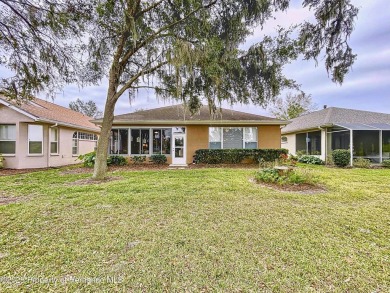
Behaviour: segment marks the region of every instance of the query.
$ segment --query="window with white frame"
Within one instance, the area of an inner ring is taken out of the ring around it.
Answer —
[[[58,146],[58,128],[50,128],[50,153],[53,154],[58,154],[59,151]]]
[[[223,127],[225,128],[217,127],[209,127],[209,149],[235,149],[253,149],[257,148],[258,142],[257,127],[246,127],[242,128],[238,127]]]
[[[38,155],[43,154],[43,126],[41,125],[37,125],[29,124],[28,127],[28,153],[32,155]]]
[[[78,155],[78,133],[77,131],[73,133],[72,140],[72,155],[74,156]]]
[[[11,154],[15,154],[16,150],[16,125],[14,124],[1,124],[0,127],[0,154],[10,155]]]

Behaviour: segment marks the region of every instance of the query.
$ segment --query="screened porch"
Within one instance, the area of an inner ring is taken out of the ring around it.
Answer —
[[[333,150],[338,149],[349,149],[351,153],[351,165],[354,158],[364,158],[368,159],[373,163],[380,163],[384,160],[390,159],[390,124],[382,123],[363,124],[361,123],[337,123],[331,128],[327,128],[327,153],[329,153]]]

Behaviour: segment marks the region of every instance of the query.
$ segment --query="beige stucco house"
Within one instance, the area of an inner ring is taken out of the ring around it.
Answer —
[[[186,165],[192,162],[195,151],[199,149],[254,148],[280,148],[281,126],[288,122],[273,118],[226,109],[222,109],[215,114],[211,115],[208,106],[202,106],[197,114],[191,115],[182,104],[115,116],[114,118],[109,145],[109,154],[116,154],[126,156],[144,156],[148,157],[154,154],[163,154],[167,156],[168,163],[174,165]],[[95,120],[94,123],[101,124],[103,120]]]
[[[5,158],[4,165],[5,168],[21,169],[28,168],[41,168],[67,165],[77,163],[77,159],[78,155],[90,152],[95,149],[100,128],[90,122],[91,118],[69,109],[40,99],[34,99],[20,105],[7,101],[4,96],[0,96],[0,154]]]

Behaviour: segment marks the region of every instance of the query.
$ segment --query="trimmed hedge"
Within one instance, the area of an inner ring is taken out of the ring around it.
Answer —
[[[332,157],[335,165],[339,167],[345,167],[350,164],[350,150],[342,149],[337,149],[332,152]]]
[[[157,155],[153,155],[150,157],[150,161],[154,163],[155,164],[165,164],[167,161],[167,157],[165,155],[161,154],[155,154]]]
[[[288,155],[288,149],[200,149],[195,152],[194,159],[194,163],[213,164],[233,164],[242,162],[245,159],[252,159],[256,162],[264,161],[268,162],[272,162],[280,158],[281,154]]]

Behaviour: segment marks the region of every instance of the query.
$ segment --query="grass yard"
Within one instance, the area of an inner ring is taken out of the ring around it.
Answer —
[[[74,181],[89,177],[91,174],[65,174],[63,169],[0,177],[0,197],[18,197],[21,201],[0,206],[0,292],[33,291],[71,292],[76,291],[212,291],[355,292],[390,292],[390,170],[343,169],[329,169],[322,167],[309,167],[327,188],[327,193],[311,194],[285,193],[260,187],[250,182],[255,169],[205,169],[125,172],[117,171],[110,175],[122,177],[118,180],[95,185],[70,185]]]

